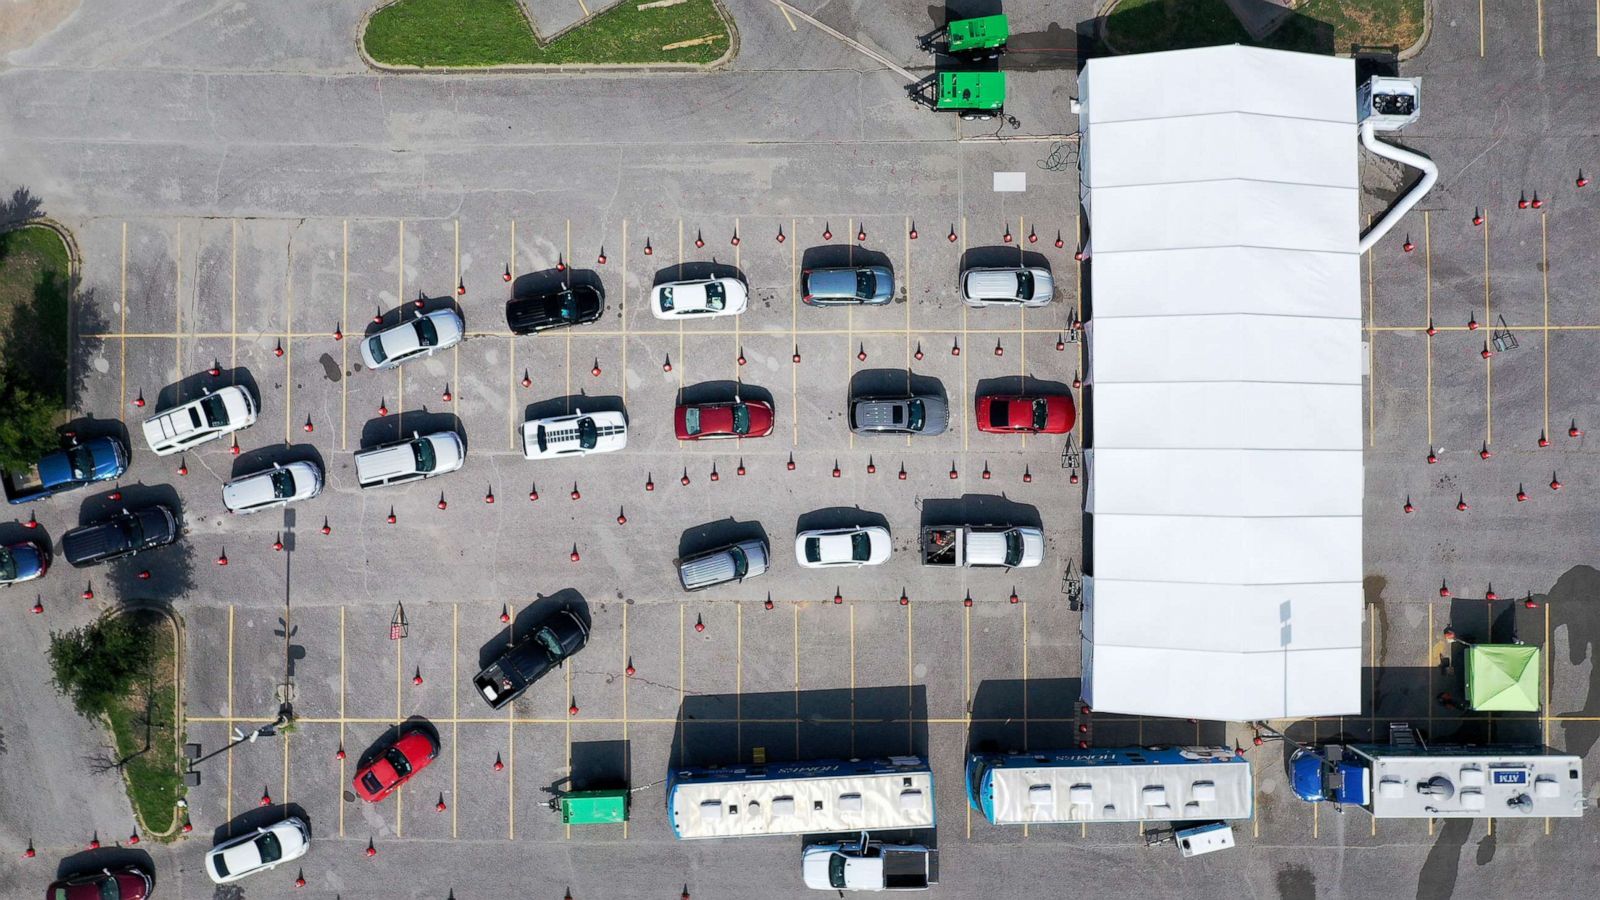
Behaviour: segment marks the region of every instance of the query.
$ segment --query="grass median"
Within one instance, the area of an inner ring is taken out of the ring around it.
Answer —
[[[1104,27],[1108,42],[1123,54],[1231,44],[1235,43],[1315,53],[1346,52],[1354,46],[1410,48],[1422,36],[1425,20],[1424,0],[1301,0],[1285,23],[1259,43],[1250,37],[1224,0],[1123,0],[1108,13]]]
[[[22,468],[60,445],[55,427],[71,392],[70,337],[71,258],[62,237],[49,227],[31,225],[0,233],[0,407],[7,411],[0,419],[0,468]]]
[[[639,0],[627,0],[592,17],[548,43],[540,42],[517,0],[400,0],[377,11],[369,20],[362,39],[367,54],[380,64],[427,67],[482,67],[508,65],[593,65],[682,63],[703,64],[715,61],[727,51],[732,36],[714,0],[691,0],[677,5],[639,10]],[[671,50],[665,47],[692,42]]]

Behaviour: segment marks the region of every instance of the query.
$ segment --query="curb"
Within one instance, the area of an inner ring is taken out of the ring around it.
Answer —
[[[0,233],[22,230],[31,227],[39,227],[52,231],[62,242],[68,254],[68,349],[69,383],[76,383],[77,372],[70,370],[77,355],[71,350],[78,344],[76,304],[71,301],[76,297],[82,257],[72,232],[64,225],[46,216],[38,216],[18,223],[11,227],[0,229]],[[64,408],[70,403],[71,396],[61,398]],[[69,415],[72,410],[67,408]]]
[[[1423,0],[1423,11],[1422,32],[1415,43],[1397,53],[1396,62],[1409,61],[1421,52],[1430,39],[1435,9],[1435,0]],[[1113,55],[1126,55],[1109,40],[1106,24],[1111,14],[1124,0],[1104,0],[1096,12],[1095,35],[1098,41]],[[1333,56],[1347,58],[1353,58],[1355,54],[1351,52],[1336,51]]]
[[[167,619],[173,628],[174,678],[175,683],[174,736],[176,754],[181,760],[186,727],[185,704],[183,692],[183,663],[184,626],[181,619],[170,608],[136,601],[105,611],[121,615],[133,612],[152,613],[160,615]],[[168,838],[180,833],[181,825],[178,812],[182,807],[175,808],[171,823],[167,829],[160,831],[150,830],[130,798],[130,809],[142,835],[153,838]],[[129,787],[125,770],[122,774],[125,791]],[[110,722],[102,720],[104,727],[110,732]]]
[[[358,24],[355,42],[358,55],[365,66],[374,71],[389,74],[455,75],[470,74],[498,75],[503,74],[586,75],[627,73],[647,75],[696,74],[726,67],[736,57],[740,44],[739,31],[721,0],[711,0],[726,28],[729,38],[727,48],[721,56],[707,63],[517,64],[482,66],[420,66],[386,63],[375,60],[365,48],[364,39],[368,24],[373,16],[400,0],[386,0],[365,14]],[[581,22],[561,31],[548,40],[542,40],[536,28],[532,29],[536,40],[543,46],[586,23]]]

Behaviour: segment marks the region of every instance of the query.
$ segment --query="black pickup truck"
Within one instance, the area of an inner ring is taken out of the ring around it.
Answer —
[[[505,651],[474,678],[474,684],[480,694],[493,709],[500,709],[514,700],[535,682],[584,647],[588,636],[588,628],[573,610],[564,608],[556,612],[512,643]]]

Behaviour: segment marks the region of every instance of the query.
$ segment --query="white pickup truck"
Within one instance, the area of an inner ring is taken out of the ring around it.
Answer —
[[[920,540],[923,566],[1027,568],[1040,565],[1044,557],[1044,537],[1041,529],[1027,526],[964,526],[947,525],[922,528]]]
[[[919,844],[883,844],[863,832],[858,842],[835,842],[810,845],[804,849],[802,859],[803,878],[808,889],[850,891],[902,891],[925,890],[938,883],[938,851]]]

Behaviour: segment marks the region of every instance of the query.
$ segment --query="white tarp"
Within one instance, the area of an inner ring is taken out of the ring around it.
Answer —
[[[1086,513],[1091,515],[1084,618],[1085,699],[1101,711],[1194,718],[1245,720],[1359,713],[1362,624],[1362,368],[1355,76],[1351,60],[1232,46],[1091,60],[1080,80],[1083,202],[1089,214],[1090,294]]]
[[[852,832],[931,827],[935,820],[932,776],[930,771],[910,772],[891,771],[883,773],[773,780],[759,779],[680,783],[669,799],[669,812],[679,839],[691,839],[830,832]]]
[[[1053,766],[996,769],[992,771],[993,821],[998,824],[1040,823],[1226,820],[1248,818],[1253,812],[1252,771],[1247,763],[1229,763],[1211,765],[1177,764]]]

